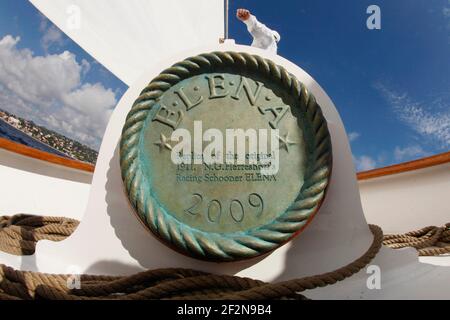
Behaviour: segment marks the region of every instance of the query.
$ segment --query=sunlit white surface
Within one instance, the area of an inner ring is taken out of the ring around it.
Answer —
[[[109,70],[128,85],[135,81],[142,72],[157,61],[180,51],[202,46],[217,44],[224,33],[224,9],[223,0],[192,0],[186,1],[172,0],[29,0],[33,4],[59,28]]]
[[[440,165],[392,175],[360,181],[359,185],[364,212],[368,221],[381,226],[386,233],[402,233],[422,228],[429,225],[442,226],[446,223],[450,222],[450,163],[445,163]]]
[[[91,185],[92,178],[92,174],[88,172],[72,169],[47,162],[28,157],[2,149],[0,149],[0,215],[12,215],[22,213],[37,215],[56,216],[64,216],[80,220],[84,214]]]

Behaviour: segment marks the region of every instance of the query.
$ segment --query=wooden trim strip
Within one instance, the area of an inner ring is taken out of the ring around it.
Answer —
[[[93,165],[75,160],[73,160],[59,156],[46,152],[33,148],[29,147],[19,143],[13,142],[7,139],[0,138],[0,148],[19,154],[25,156],[44,161],[78,170],[89,172],[93,173],[95,168]]]
[[[444,153],[428,157],[416,160],[398,164],[376,169],[358,173],[357,176],[358,180],[365,180],[390,175],[406,172],[412,171],[425,168],[434,166],[446,163],[450,163],[450,152]]]
[[[17,143],[11,141],[0,137],[0,148],[26,156],[44,161],[79,170],[94,173],[95,166],[90,164],[62,157]],[[446,163],[450,163],[450,152],[440,154],[416,160],[385,167],[357,173],[358,180],[364,180],[416,170]]]

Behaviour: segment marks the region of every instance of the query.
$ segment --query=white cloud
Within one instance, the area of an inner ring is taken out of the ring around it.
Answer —
[[[56,27],[53,25],[46,29],[43,36],[41,40],[42,47],[47,51],[52,45],[56,45],[60,47],[64,44],[64,40],[62,32]]]
[[[444,8],[443,9],[443,13],[445,17],[450,17],[450,8],[446,7]]]
[[[377,165],[377,161],[371,157],[366,155],[364,155],[357,157],[353,157],[353,160],[357,171],[365,171],[374,169]]]
[[[360,137],[360,133],[356,132],[350,132],[348,135],[349,141],[352,142],[356,140]]]
[[[47,52],[48,50],[51,46],[55,45],[59,48],[60,47],[64,44],[64,37],[62,32],[54,25],[49,23],[49,21],[44,15],[40,14],[40,16],[41,20],[39,29],[43,34],[43,36],[41,40],[41,44],[45,51]]]
[[[449,0],[447,5],[442,9],[442,13],[446,19],[447,18],[448,18],[447,25],[448,26],[446,26],[449,31],[450,29],[450,0]],[[449,42],[450,40],[450,35],[449,37]]]
[[[435,110],[429,106],[425,106],[418,102],[412,100],[407,93],[401,94],[391,90],[381,84],[377,84],[376,87],[385,97],[392,107],[397,117],[412,128],[412,129],[423,137],[428,139],[440,148],[443,149],[450,147],[450,108],[447,107],[443,110],[439,110],[443,108],[435,108]]]
[[[7,110],[63,134],[87,144],[95,148],[99,147],[109,117],[117,102],[115,93],[101,84],[82,83],[81,79],[83,74],[89,70],[90,64],[86,61],[78,63],[74,54],[65,50],[62,54],[48,54],[44,56],[35,56],[30,50],[16,48],[21,38],[8,35],[0,40],[0,108]]]
[[[448,2],[448,6],[449,7],[445,6],[442,11],[445,17],[446,17],[450,18],[450,0]]]
[[[418,145],[412,145],[414,146],[410,146],[402,148],[398,146],[395,148],[394,152],[394,156],[395,160],[399,162],[402,161],[406,161],[413,160],[413,158],[422,157],[427,155],[429,154],[425,151],[424,151],[422,147]]]
[[[87,60],[83,59],[82,60],[81,64],[82,70],[82,72],[83,76],[87,74],[91,69],[91,65],[90,64]]]

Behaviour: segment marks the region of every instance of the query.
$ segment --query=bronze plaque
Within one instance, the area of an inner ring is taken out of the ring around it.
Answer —
[[[254,257],[268,252],[278,247],[300,232],[314,216],[323,200],[331,169],[331,144],[327,124],[315,99],[295,77],[271,61],[254,55],[232,52],[215,52],[186,59],[164,71],[146,87],[128,115],[121,139],[121,166],[126,192],[141,221],[161,240],[180,252],[201,259],[217,261],[230,261]]]

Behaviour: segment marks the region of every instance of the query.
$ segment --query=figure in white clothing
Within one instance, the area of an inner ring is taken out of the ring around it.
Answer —
[[[276,54],[277,52],[277,45],[280,40],[280,36],[278,32],[270,29],[265,25],[259,22],[256,17],[251,14],[249,10],[245,9],[238,9],[236,14],[237,18],[246,24],[249,32],[253,37],[253,41],[252,46],[259,48],[268,50]]]

